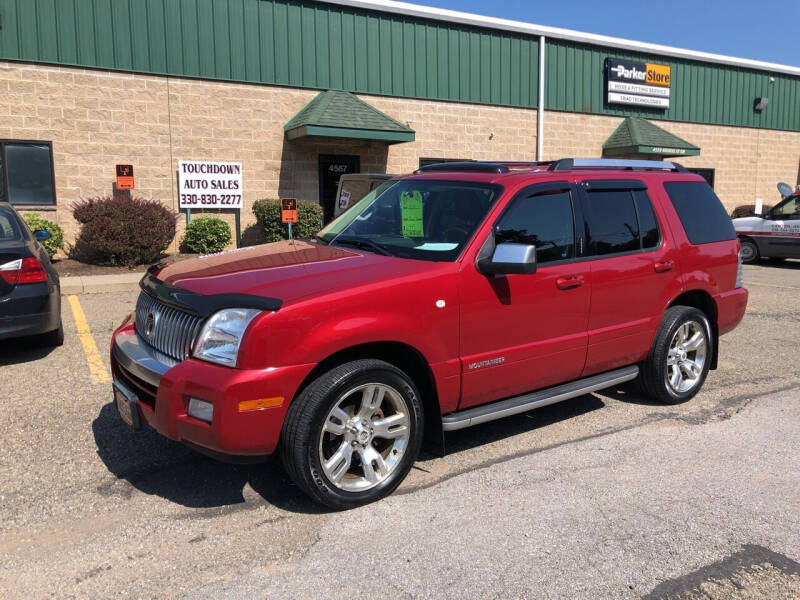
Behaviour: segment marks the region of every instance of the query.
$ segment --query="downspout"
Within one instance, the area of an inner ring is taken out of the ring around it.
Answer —
[[[539,38],[539,55],[538,84],[537,125],[537,160],[540,161],[544,160],[543,156],[544,134],[544,118],[545,96],[545,36],[541,35]]]

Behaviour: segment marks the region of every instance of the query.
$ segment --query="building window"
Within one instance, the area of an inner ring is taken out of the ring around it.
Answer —
[[[7,201],[14,205],[37,206],[54,206],[56,202],[55,196],[54,175],[51,142],[11,141],[0,141],[0,201]]]
[[[714,186],[714,180],[715,170],[706,168],[688,168],[687,166],[687,171],[697,174],[704,178],[713,189]]]

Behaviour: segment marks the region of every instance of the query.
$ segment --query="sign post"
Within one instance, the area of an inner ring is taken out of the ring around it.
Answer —
[[[281,201],[281,222],[288,224],[288,238],[292,240],[292,224],[298,222],[298,217],[297,198],[283,198]]]
[[[232,162],[202,161],[181,160],[178,165],[179,199],[179,209],[186,209],[187,224],[191,221],[192,209],[198,208],[202,209],[209,208],[234,210],[237,247],[241,247],[241,227],[240,212],[243,202],[242,163]]]

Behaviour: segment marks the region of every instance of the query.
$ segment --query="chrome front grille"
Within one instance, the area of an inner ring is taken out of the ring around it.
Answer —
[[[144,292],[141,292],[137,301],[135,327],[142,339],[159,352],[177,361],[182,361],[189,357],[194,341],[199,333],[202,326],[202,318],[171,307],[160,302]]]

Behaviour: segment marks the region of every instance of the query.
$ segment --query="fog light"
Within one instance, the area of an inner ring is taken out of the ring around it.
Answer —
[[[213,416],[213,405],[209,402],[195,398],[190,398],[187,412],[189,416],[211,423]]]

